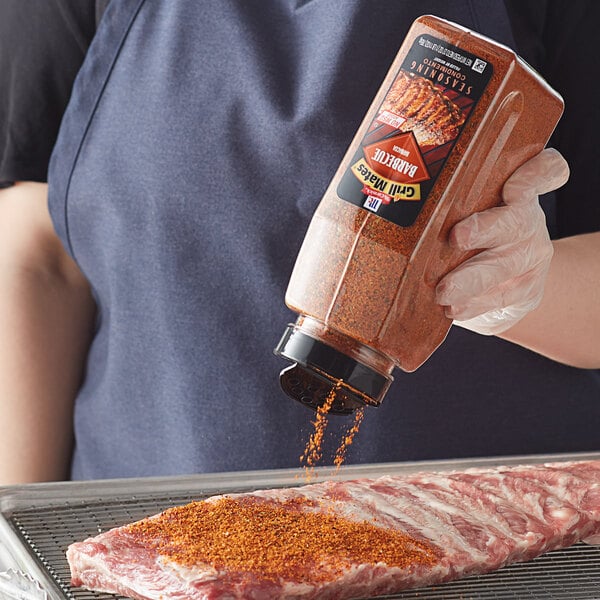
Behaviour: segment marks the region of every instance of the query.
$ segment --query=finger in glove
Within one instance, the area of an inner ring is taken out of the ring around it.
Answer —
[[[477,213],[471,215],[460,222],[451,230],[449,241],[451,246],[464,250],[489,248],[507,245],[534,236],[539,229],[545,227],[545,214],[537,202],[515,206],[500,206]]]
[[[495,287],[491,288],[484,294],[467,298],[466,300],[459,300],[445,307],[446,316],[458,321],[472,319],[490,311],[512,309],[517,308],[525,314],[538,306],[541,300],[543,288],[538,285],[538,279],[546,268],[543,264],[519,276],[503,281]]]
[[[553,254],[553,247],[550,242],[541,244],[536,240],[526,240],[520,243],[507,246],[503,246],[484,251],[464,262],[441,280],[436,289],[436,299],[439,304],[447,306],[466,306],[470,303],[474,303],[480,296],[487,297],[491,296],[498,287],[505,284],[513,286],[520,281],[520,277],[530,272],[538,276],[543,275]],[[490,308],[497,308],[508,305],[502,303]]]
[[[557,189],[565,184],[569,177],[569,165],[558,151],[552,148],[547,148],[527,162],[514,172],[504,185],[502,195],[503,201],[508,205],[533,201],[537,196]]]

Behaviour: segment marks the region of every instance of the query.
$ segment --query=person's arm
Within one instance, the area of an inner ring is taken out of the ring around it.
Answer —
[[[540,305],[511,328],[499,336],[560,362],[582,368],[600,368],[600,232],[560,239],[553,242],[554,252]]]
[[[0,485],[64,479],[68,477],[72,444],[73,402],[81,381],[86,356],[92,333],[95,307],[87,281],[64,249],[53,228],[47,208],[47,185],[39,183],[19,183],[0,191],[0,419],[2,431],[0,437]]]
[[[532,53],[524,55],[564,97],[565,110],[553,142],[569,163],[571,174],[570,181],[556,192],[555,236],[554,251],[540,306],[500,336],[560,362],[583,368],[600,368],[600,232],[600,216],[596,191],[600,182],[600,171],[597,167],[595,134],[600,128],[600,111],[580,93],[580,82],[594,66],[595,29],[600,16],[600,4],[591,0],[581,0],[575,3],[563,0],[541,3],[536,0],[509,0],[508,4],[516,18],[514,24],[523,30],[522,40]],[[531,23],[537,23],[542,36],[532,34]],[[594,95],[599,85],[595,80],[587,93]]]

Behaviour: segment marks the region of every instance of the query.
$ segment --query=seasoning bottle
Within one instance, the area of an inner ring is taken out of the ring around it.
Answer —
[[[299,315],[295,324],[288,325],[274,353],[293,362],[279,374],[285,393],[314,409],[336,394],[330,413],[346,414],[363,405],[379,405],[390,385],[395,366],[409,373],[424,363],[445,338],[452,323],[435,300],[435,287],[441,278],[472,254],[462,253],[448,246],[449,229],[470,214],[500,204],[502,186],[514,170],[543,149],[563,112],[562,98],[530,67],[509,48],[455,24],[433,16],[421,16],[414,23],[312,219],[300,251],[286,292],[286,304]]]

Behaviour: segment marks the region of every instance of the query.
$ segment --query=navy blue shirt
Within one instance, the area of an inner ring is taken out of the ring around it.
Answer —
[[[92,285],[98,308],[97,331],[88,357],[86,378],[76,402],[73,478],[92,478],[155,475],[297,466],[311,429],[312,412],[287,398],[278,387],[278,371],[285,365],[271,353],[287,323],[295,318],[282,301],[291,269],[311,216],[411,24],[418,15],[432,12],[515,47],[513,28],[504,3],[494,0],[400,2],[396,0],[245,0],[167,1],[121,0],[109,6],[79,74],[52,159],[50,171],[50,207],[56,229]],[[566,367],[505,341],[454,328],[441,348],[414,374],[396,371],[394,383],[381,408],[368,410],[358,436],[348,453],[348,462],[372,462],[598,449],[600,373]],[[348,421],[333,417],[326,445],[326,463]],[[559,199],[551,211],[560,223],[563,209]],[[587,207],[593,197],[573,200]]]

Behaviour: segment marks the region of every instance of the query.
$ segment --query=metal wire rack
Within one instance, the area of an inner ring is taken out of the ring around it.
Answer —
[[[121,596],[91,592],[70,586],[70,573],[65,554],[68,545],[107,530],[157,513],[171,506],[222,493],[246,492],[258,489],[295,486],[306,483],[297,469],[278,470],[88,482],[73,482],[0,488],[0,563],[4,570],[7,557],[10,568],[30,575],[42,585],[49,600],[128,600]],[[401,600],[600,600],[600,547],[578,544],[569,548],[548,553],[525,563],[515,564],[491,573],[433,587],[413,590],[382,598]],[[337,480],[424,471],[461,470],[467,468],[577,460],[600,460],[600,453],[502,457],[407,463],[390,463],[383,465],[355,465],[346,467],[340,472],[325,468],[316,468],[315,480]]]
[[[9,518],[11,526],[29,549],[33,558],[55,584],[59,596],[67,600],[125,600],[122,596],[90,592],[69,586],[69,570],[65,555],[66,548],[71,543],[158,512],[172,506],[204,497],[196,491],[175,496],[114,498],[92,502],[80,502],[44,508],[25,509],[13,512]],[[496,572],[430,588],[404,592],[386,598],[422,600],[438,599],[451,600],[529,599],[542,600],[565,600],[569,599],[596,600],[600,599],[600,547],[579,544],[567,549],[552,552],[526,563],[512,565]],[[239,491],[228,488],[228,492]]]

